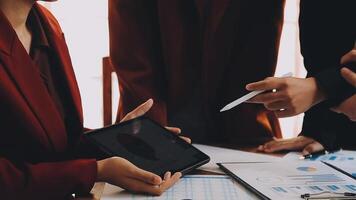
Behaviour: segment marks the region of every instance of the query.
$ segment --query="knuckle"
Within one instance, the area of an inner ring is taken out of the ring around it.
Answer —
[[[109,158],[108,157],[108,161],[111,163],[116,162],[121,162],[121,158],[119,157],[115,157],[117,156]]]
[[[273,92],[269,94],[270,98],[272,99],[276,99],[278,96],[278,94],[274,92]]]
[[[256,101],[259,102],[265,102],[267,100],[266,96],[262,95],[261,96],[256,98]]]
[[[141,187],[135,184],[133,184],[130,189],[131,191],[135,193],[142,192],[141,189]]]
[[[355,122],[356,120],[356,114],[354,114],[349,117],[350,119],[351,120]]]
[[[267,109],[272,111],[272,110],[276,109],[276,106],[273,104],[266,104],[265,106]]]
[[[162,190],[160,186],[159,188],[156,188],[151,191],[152,194],[156,196],[161,196],[163,193],[163,188]]]
[[[164,192],[163,189],[158,189],[156,194],[159,196],[161,196],[163,193]]]
[[[350,56],[354,58],[355,60],[356,58],[356,50],[352,50],[350,54]]]
[[[269,148],[273,147],[275,142],[273,140],[272,142],[266,143],[264,146],[264,148]]]
[[[285,98],[289,101],[293,100],[292,99],[292,95],[291,92],[287,90],[285,93]]]
[[[132,112],[127,113],[126,117],[128,117],[128,118],[132,116],[133,114],[134,116],[134,111],[130,111]]]
[[[136,174],[138,173],[137,169],[136,169],[132,167],[131,167],[127,169],[129,174],[133,174],[131,175]]]
[[[291,104],[289,108],[289,113],[296,113],[297,109],[297,107],[293,104]]]
[[[287,88],[289,86],[288,81],[287,79],[283,79],[280,84],[282,86],[280,87]]]
[[[305,150],[307,150],[308,152],[312,152],[311,153],[316,151],[316,149],[315,145],[310,145],[306,147]]]
[[[286,91],[285,91],[281,93],[281,97],[285,100],[288,100],[289,98],[289,93]]]
[[[186,138],[187,143],[192,143],[192,140],[190,138]]]
[[[272,108],[271,105],[272,104],[264,104],[265,108],[269,109],[270,110]]]

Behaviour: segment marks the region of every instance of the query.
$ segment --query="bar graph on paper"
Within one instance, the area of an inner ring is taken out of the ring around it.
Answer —
[[[335,162],[348,162],[355,161],[356,163],[356,151],[341,150],[336,152],[328,154],[317,156],[310,159],[307,159],[307,161],[317,161],[330,162],[328,161]],[[285,161],[286,160],[292,160],[296,161],[300,160],[301,154],[300,152],[291,152],[284,156]]]
[[[210,200],[223,199],[228,200],[245,199],[243,200],[256,199],[248,195],[244,196],[241,196],[247,192],[240,192],[239,190],[240,188],[232,181],[230,177],[226,176],[203,176],[194,175],[190,176],[186,176],[181,179],[179,183],[170,189],[165,192],[162,196],[158,197],[124,193],[120,195],[120,199],[127,200]]]

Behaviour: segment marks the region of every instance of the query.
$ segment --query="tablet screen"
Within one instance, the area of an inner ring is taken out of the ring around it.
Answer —
[[[142,169],[161,175],[168,171],[175,172],[179,171],[185,173],[208,162],[209,161],[209,157],[194,147],[159,125],[145,117],[141,117],[139,118],[88,133],[87,136],[95,143],[104,150],[114,156],[123,157]]]

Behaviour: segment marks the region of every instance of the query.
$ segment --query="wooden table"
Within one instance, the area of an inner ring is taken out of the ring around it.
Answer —
[[[81,200],[100,200],[101,197],[103,193],[105,187],[105,183],[99,182],[97,184],[96,182],[89,196],[85,197],[76,198],[76,199]],[[214,145],[214,146],[239,150],[255,153],[262,153],[257,150],[256,146],[250,147],[252,146],[241,146],[234,148],[233,146],[219,145]],[[221,174],[214,173],[201,170],[196,170],[189,174],[196,175],[219,175]],[[280,157],[282,157],[287,153],[283,152],[281,153],[277,153],[269,154],[265,153],[265,154]]]

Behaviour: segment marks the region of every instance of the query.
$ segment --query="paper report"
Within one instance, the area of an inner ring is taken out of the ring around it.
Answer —
[[[347,192],[352,193],[356,193],[356,180],[320,162],[281,162],[277,163],[225,163],[222,165],[249,185],[257,190],[268,198],[276,200],[283,200],[287,199],[294,200],[300,200],[302,194],[315,194],[325,192],[327,191],[341,193]]]

